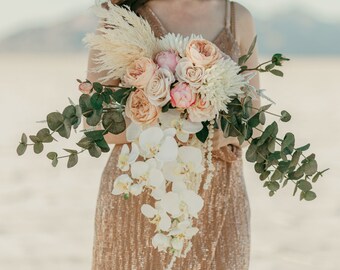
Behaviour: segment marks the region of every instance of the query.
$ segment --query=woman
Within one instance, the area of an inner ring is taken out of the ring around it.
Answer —
[[[222,132],[215,132],[214,139],[213,161],[216,168],[210,190],[201,190],[199,194],[203,197],[205,204],[199,215],[196,225],[199,229],[199,233],[192,239],[193,246],[187,256],[176,260],[173,269],[187,270],[191,269],[200,270],[218,269],[229,270],[248,270],[250,250],[250,211],[248,198],[243,177],[242,160],[242,150],[236,138],[224,138]],[[122,144],[127,143],[125,133],[117,135],[108,134],[104,137],[108,143],[115,144],[102,174],[96,209],[92,270],[158,270],[165,269],[171,259],[171,255],[159,252],[153,248],[151,241],[155,228],[140,212],[141,205],[151,202],[152,198],[146,195],[134,196],[127,200],[111,194],[114,180],[121,172],[116,168],[118,156],[121,150]],[[161,36],[171,32],[187,35],[192,33],[199,34],[216,44],[223,52],[229,55],[235,60],[241,55],[246,53],[255,35],[255,29],[250,12],[243,5],[225,0],[140,0],[116,1],[112,0],[113,4],[128,4],[138,14],[147,20],[151,25],[156,36]],[[248,66],[257,66],[258,62],[256,47],[253,55],[247,62]],[[89,71],[94,65],[94,60],[97,52],[91,51],[89,57]],[[89,73],[87,78],[91,81],[97,81],[103,74]],[[258,74],[252,79],[251,84],[258,88],[259,84]],[[110,85],[118,85],[119,81],[114,80],[101,82]],[[254,106],[259,107],[258,99]]]

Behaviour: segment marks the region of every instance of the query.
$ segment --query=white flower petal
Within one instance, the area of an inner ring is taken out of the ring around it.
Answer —
[[[130,164],[134,162],[135,162],[139,155],[140,154],[139,149],[137,144],[133,143],[131,145],[131,151],[129,155],[129,159],[128,161]]]
[[[176,134],[176,129],[174,128],[168,128],[164,130],[164,136],[169,136],[174,137]]]
[[[146,176],[149,170],[149,166],[146,162],[140,161],[138,161],[132,164],[131,165],[131,174],[132,178],[137,179],[139,179]]]
[[[169,216],[168,216],[165,212],[160,214],[160,219],[161,217],[159,224],[159,228],[163,231],[168,231],[170,229],[171,225],[171,220]]]
[[[182,162],[183,161],[185,163],[191,163],[195,165],[195,167],[198,167],[202,162],[202,151],[198,148],[191,146],[183,146],[179,148],[178,153],[179,156]]]
[[[157,187],[161,186],[164,182],[164,177],[161,171],[158,169],[157,169],[154,168],[149,171],[149,182],[148,180],[149,185],[154,186],[152,187]]]
[[[116,178],[114,182],[114,186],[112,192],[113,195],[119,195],[125,193],[129,193],[129,189],[132,182],[133,183],[132,179],[126,174],[122,174]]]
[[[188,120],[184,119],[183,118],[182,126],[182,130],[187,133],[192,134],[199,132],[203,127],[202,123],[198,122],[192,122]]]
[[[141,210],[142,214],[148,218],[153,218],[158,212],[157,210],[150,205],[146,204],[143,204],[141,208]]]
[[[175,237],[175,238],[172,239],[171,242],[172,247],[176,250],[181,251],[184,245],[184,239],[182,238],[180,239]]]
[[[178,146],[176,140],[172,137],[167,136],[164,140],[160,147],[159,152],[156,156],[156,159],[161,160],[159,161],[167,162],[171,161],[176,160],[178,153]]]
[[[134,184],[130,186],[130,193],[136,196],[140,195],[143,191],[143,186],[144,188],[145,184],[141,183],[137,184]]]
[[[157,233],[152,239],[152,245],[160,251],[166,251],[167,248],[170,247],[170,237],[167,236],[161,233]]]
[[[177,161],[173,161],[175,162],[170,162],[164,163],[162,170],[165,179],[172,182],[181,181],[185,178],[184,177],[183,175],[179,173],[180,169],[179,165],[178,165]]]
[[[196,218],[199,211],[203,208],[204,202],[201,196],[200,196],[193,191],[191,190],[185,190],[187,191],[183,191],[181,195],[182,200],[186,203],[188,207],[188,211],[190,215],[194,216]]]
[[[184,143],[188,141],[189,137],[189,133],[187,133],[179,131],[179,132],[176,133],[176,137],[182,142],[184,142]]]
[[[139,140],[139,144],[143,153],[142,154],[149,158],[154,156],[158,150],[160,146],[161,141],[164,135],[164,134],[160,127],[150,127],[142,132],[140,135]]]
[[[161,202],[161,207],[167,212],[172,215],[173,218],[179,217],[181,214],[181,212],[179,208],[180,204],[180,198],[178,194],[173,192],[167,192],[162,198],[160,204]]]
[[[126,135],[127,141],[131,142],[136,140],[139,136],[142,131],[142,130],[141,126],[133,122],[131,123],[130,123],[126,129]]]

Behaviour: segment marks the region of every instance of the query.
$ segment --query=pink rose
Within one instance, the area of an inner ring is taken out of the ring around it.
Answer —
[[[186,47],[186,57],[188,57],[194,64],[201,65],[205,67],[211,67],[214,63],[215,65],[216,61],[222,57],[221,51],[220,50],[216,45],[209,41],[204,39],[194,39],[190,40]]]
[[[187,109],[189,116],[189,120],[193,122],[201,122],[210,120],[214,119],[217,114],[217,110],[209,103],[205,101],[200,98],[197,98],[196,103],[192,106]]]
[[[195,101],[196,100],[196,96],[193,92],[189,84],[183,82],[179,82],[172,88],[170,92],[171,100],[171,105],[175,107],[182,108],[187,108],[191,106]]]
[[[79,90],[84,94],[90,94],[92,90],[93,87],[91,83],[87,82],[83,82],[79,84]]]
[[[199,88],[202,84],[204,82],[205,76],[205,68],[202,66],[198,65],[194,65],[192,61],[188,58],[186,57],[182,57],[184,58],[181,58],[176,67],[176,76],[178,79],[178,81],[185,82],[189,83],[192,87]]]
[[[127,100],[126,105],[125,112],[127,117],[128,117],[134,122],[140,124],[150,124],[154,122],[158,119],[161,109],[160,107],[155,106],[151,104],[145,95],[143,90],[142,89],[138,89],[132,92],[131,92]]]
[[[179,54],[173,50],[169,50],[165,51],[162,51],[157,54],[155,58],[155,61],[160,67],[167,68],[173,73],[175,72],[175,69],[177,64],[180,59],[181,58],[177,55]]]
[[[129,67],[127,69],[123,79],[124,80],[124,84],[130,86],[135,86],[136,88],[140,88],[144,89],[150,80],[157,68],[157,66],[152,60],[152,59],[145,57],[141,57],[133,62],[133,64]]]

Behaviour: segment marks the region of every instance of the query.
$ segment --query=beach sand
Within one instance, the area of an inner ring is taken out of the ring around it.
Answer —
[[[0,269],[9,270],[83,270],[91,268],[91,258],[94,229],[94,214],[100,178],[109,154],[105,153],[100,159],[91,158],[87,153],[81,155],[78,165],[70,169],[66,169],[66,160],[61,160],[57,167],[53,168],[44,153],[36,156],[30,148],[24,156],[18,157],[16,151],[22,132],[32,135],[46,125],[35,121],[44,120],[47,113],[56,110],[62,110],[68,103],[67,96],[76,102],[79,96],[76,79],[86,79],[87,56],[83,54],[75,55],[57,55],[1,54],[0,58],[1,90],[0,106],[1,114],[0,155]],[[311,151],[316,153],[320,168],[332,168],[314,185],[318,198],[312,202],[300,201],[298,195],[292,197],[293,185],[289,185],[273,197],[269,197],[267,189],[263,188],[250,163],[244,162],[245,178],[251,209],[251,257],[250,270],[340,270],[340,140],[340,114],[339,110],[340,88],[338,83],[340,58],[322,57],[311,58],[290,56],[292,60],[284,66],[285,77],[281,78],[266,74],[261,74],[261,87],[267,89],[267,94],[278,103],[270,110],[278,113],[284,108],[293,115],[292,121],[281,125],[282,132],[289,131],[295,133],[298,146],[311,142]],[[70,142],[60,139],[64,146],[56,148],[49,145],[43,153],[53,149],[62,154],[61,148],[73,148],[82,134],[73,134]]]

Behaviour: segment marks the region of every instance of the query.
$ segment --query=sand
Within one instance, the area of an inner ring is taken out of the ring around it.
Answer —
[[[34,121],[43,120],[50,111],[61,109],[68,105],[67,96],[77,102],[78,96],[76,78],[85,79],[86,73],[87,56],[83,54],[75,55],[27,55],[2,54],[0,58],[1,89],[0,108],[1,112],[0,159],[0,269],[13,270],[82,270],[91,268],[92,241],[94,232],[94,214],[101,173],[107,160],[108,152],[99,159],[94,159],[83,153],[78,166],[67,170],[65,160],[61,161],[57,168],[53,168],[44,154],[35,155],[31,149],[22,157],[17,156],[15,150],[22,132],[33,134],[45,125]],[[340,58],[320,57],[311,58],[291,56],[292,60],[284,66],[285,75],[284,79],[266,74],[261,75],[262,88],[268,89],[267,94],[278,103],[270,110],[277,112],[286,108],[293,116],[292,122],[282,125],[282,130],[295,132],[298,145],[312,144],[311,151],[316,153],[321,168],[332,168],[314,187],[319,197],[313,202],[300,202],[298,196],[292,197],[293,186],[289,186],[271,198],[256,175],[252,171],[252,165],[245,162],[246,183],[251,207],[252,245],[250,270],[340,270],[340,171],[339,167],[340,149],[339,135],[340,131],[340,116],[339,109],[340,89],[338,83],[339,64]],[[82,134],[75,134],[69,142],[62,141],[64,147],[73,147]],[[61,148],[48,147],[44,153],[55,148],[60,153]]]

